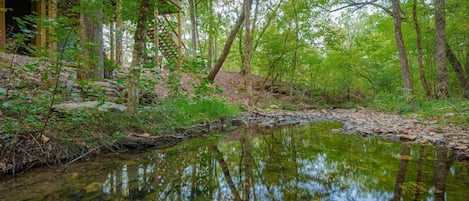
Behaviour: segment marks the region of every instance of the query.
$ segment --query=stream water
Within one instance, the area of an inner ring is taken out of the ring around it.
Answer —
[[[364,138],[358,135],[332,134],[331,129],[341,127],[339,123],[317,122],[305,126],[287,127],[279,129],[265,129],[261,130],[241,129],[231,134],[213,134],[208,137],[187,141],[169,149],[130,154],[109,154],[104,157],[74,164],[64,172],[60,169],[38,168],[16,178],[0,180],[0,200],[374,200],[460,200],[467,201],[469,197],[469,162],[451,161],[452,153],[442,147],[424,146],[416,144],[405,144],[376,137]]]

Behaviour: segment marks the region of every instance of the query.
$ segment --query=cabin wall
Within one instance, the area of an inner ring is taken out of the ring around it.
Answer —
[[[5,0],[0,0],[0,49],[5,46],[6,40],[6,32],[5,9]]]
[[[21,32],[20,28],[15,18],[21,18],[28,15],[36,14],[42,17],[47,14],[46,11],[46,0],[34,0],[36,1],[28,0],[0,0],[0,48],[4,47],[10,39],[14,38],[14,35]],[[25,43],[31,43],[35,45],[42,46],[46,45],[46,30],[43,28],[39,30],[35,30],[39,33],[30,40]],[[27,51],[20,48],[19,53],[27,53],[23,51]]]

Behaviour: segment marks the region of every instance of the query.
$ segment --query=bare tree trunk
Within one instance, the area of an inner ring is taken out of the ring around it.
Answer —
[[[446,60],[446,43],[445,12],[445,0],[435,0],[435,52],[436,74],[437,79],[436,94],[437,99],[443,99],[449,97],[448,84],[448,74]]]
[[[132,56],[132,61],[129,80],[128,97],[127,107],[128,112],[132,114],[136,114],[139,105],[138,94],[138,84],[139,80],[140,72],[139,68],[141,64],[141,59],[143,55],[145,46],[146,28],[146,24],[149,9],[151,5],[149,0],[141,0],[138,19],[137,26],[134,37],[134,46]]]
[[[432,94],[430,86],[428,84],[425,73],[425,68],[423,62],[423,55],[422,46],[421,35],[421,31],[417,16],[417,0],[414,0],[413,4],[413,8],[412,11],[414,24],[415,26],[417,41],[418,62],[420,73],[420,78],[423,88],[424,88],[427,99],[431,99],[432,98]]]
[[[116,54],[115,65],[120,68],[122,67],[123,57],[123,34],[122,15],[121,13],[122,9],[122,4],[121,0],[116,0],[116,12],[117,10],[116,19]]]
[[[102,1],[97,1],[89,2],[89,0],[84,0],[80,3],[83,7],[83,11],[80,18],[82,27],[81,43],[82,47],[86,47],[86,54],[85,58],[86,62],[85,66],[79,70],[79,77],[82,79],[100,79],[104,78],[104,62],[103,39],[103,28],[102,17],[103,19]],[[91,5],[94,8],[90,8]]]
[[[190,16],[191,27],[192,45],[192,57],[195,58],[197,57],[197,35],[196,28],[197,26],[195,13],[196,13],[195,9],[194,0],[189,0]]]
[[[253,95],[252,86],[251,65],[251,51],[252,45],[251,41],[250,18],[251,4],[251,0],[244,0],[244,8],[245,20],[244,18],[245,30],[244,37],[245,41],[244,42],[245,46],[244,73],[244,78],[246,86],[246,90],[248,98],[248,105],[251,106],[252,104],[252,99]]]
[[[243,9],[236,22],[236,23],[231,31],[227,41],[225,45],[219,58],[214,67],[208,76],[207,79],[214,81],[215,77],[221,68],[229,53],[232,44],[235,38],[243,23],[244,19],[244,9]]]
[[[469,80],[461,64],[452,50],[448,44],[446,44],[446,56],[448,60],[453,67],[457,77],[459,79],[463,93],[464,98],[469,99]]]
[[[399,54],[401,70],[403,80],[404,84],[404,96],[408,96],[412,94],[412,84],[409,67],[407,55],[401,29],[401,20],[400,5],[399,0],[392,0],[393,9],[392,12],[394,24],[394,33],[397,46]]]

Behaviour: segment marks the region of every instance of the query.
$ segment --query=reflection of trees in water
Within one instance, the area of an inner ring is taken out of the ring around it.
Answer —
[[[442,146],[437,146],[436,150],[436,154],[435,169],[434,177],[435,181],[435,187],[434,200],[437,201],[444,201],[446,196],[446,176],[452,164],[453,160],[454,154],[449,155],[450,153],[448,149],[446,147]]]
[[[402,190],[403,184],[404,182],[407,169],[407,165],[410,157],[410,148],[408,144],[407,143],[403,143],[402,145],[400,157],[400,163],[395,184],[393,201],[397,201],[401,200]]]
[[[399,148],[395,147],[389,150],[378,148],[368,148],[364,149],[365,145],[356,142],[355,138],[338,139],[326,129],[322,131],[314,129],[285,128],[254,139],[253,130],[245,129],[235,141],[197,144],[190,143],[159,153],[148,154],[140,158],[137,164],[130,164],[108,174],[103,186],[103,192],[111,196],[134,199],[167,200],[278,200],[346,199],[351,198],[358,200],[372,197],[378,200],[389,200],[410,197],[402,194],[405,177],[416,181],[417,188],[411,196],[417,200],[428,198],[428,188],[420,188],[420,183],[428,184],[427,177],[422,178],[422,172],[428,172],[429,167],[423,165],[424,147],[420,148],[419,158],[416,170],[409,159],[411,154],[410,145],[403,144],[400,150],[401,160],[392,159],[399,162],[399,169],[395,175],[396,164],[389,161],[390,152],[398,153]],[[446,164],[444,169],[435,164],[436,175],[445,175],[450,165]],[[440,189],[438,182],[442,182],[444,193],[444,177],[435,177],[435,189]],[[442,153],[438,155],[438,161],[445,161]],[[371,146],[377,141],[370,140],[366,142]]]
[[[419,156],[417,166],[417,167],[416,186],[414,200],[419,200],[421,186],[422,184],[422,171],[423,161],[425,150],[425,146],[420,146]]]

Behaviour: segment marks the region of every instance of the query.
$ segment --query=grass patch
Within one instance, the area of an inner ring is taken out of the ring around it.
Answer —
[[[403,115],[413,113],[418,114],[426,120],[435,120],[442,124],[453,124],[465,127],[469,127],[469,101],[465,100],[452,99],[448,100],[430,100],[414,99],[412,100],[398,95],[386,93],[382,93],[367,101],[366,106],[375,110],[384,112],[395,113]]]

